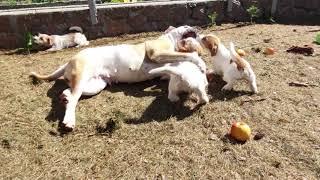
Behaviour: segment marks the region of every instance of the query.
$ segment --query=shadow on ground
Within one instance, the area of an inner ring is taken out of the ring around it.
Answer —
[[[235,90],[227,91],[223,91],[221,90],[226,83],[226,82],[223,81],[221,77],[217,75],[213,75],[212,78],[212,79],[209,83],[208,89],[208,93],[212,98],[211,102],[212,101],[228,101],[240,96],[247,95],[252,95],[252,92],[248,91],[240,90],[242,91],[233,91]],[[245,83],[244,81],[243,83]]]
[[[141,117],[135,118],[124,119],[124,122],[128,124],[136,124],[147,123],[152,121],[156,121],[160,122],[168,119],[171,117],[176,117],[178,121],[190,116],[201,108],[201,105],[194,108],[185,105],[185,103],[190,97],[186,94],[181,94],[180,97],[181,98],[179,102],[175,103],[170,102],[167,97],[167,81],[162,81],[158,79],[137,83],[128,84],[126,83],[120,83],[106,88],[106,90],[112,93],[123,92],[126,96],[141,97],[151,96],[156,97],[148,107],[144,111]],[[68,87],[64,80],[56,80],[54,85],[48,90],[47,95],[49,97],[52,99],[51,104],[51,109],[49,113],[46,118],[46,120],[52,122],[59,121],[59,132],[64,134],[66,131],[61,125],[64,116],[65,108],[60,102],[59,97],[63,90]],[[221,90],[225,83],[219,76],[214,76],[208,87],[208,94],[212,97],[212,101],[227,101],[242,95],[249,95],[252,93],[248,91],[231,91],[225,92]],[[80,100],[84,99],[91,98],[91,96],[82,96]]]

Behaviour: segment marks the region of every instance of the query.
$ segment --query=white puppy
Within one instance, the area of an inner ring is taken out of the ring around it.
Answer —
[[[215,74],[221,75],[223,79],[227,84],[221,90],[231,90],[236,80],[243,79],[247,80],[253,93],[258,93],[256,82],[256,77],[249,63],[243,58],[238,55],[235,50],[234,44],[231,41],[230,46],[230,51],[222,44],[217,36],[213,35],[208,35],[200,37],[202,46],[209,50],[212,57],[213,69]]]
[[[179,52],[178,42],[184,37],[190,36],[195,37],[197,36],[195,29],[189,26],[181,26],[177,28],[172,28],[157,39],[134,45],[126,44],[111,46],[107,46],[85,49],[81,51],[76,55],[67,63],[56,70],[56,71],[49,75],[40,75],[34,72],[30,75],[38,79],[47,80],[54,80],[62,76],[68,83],[70,88],[63,91],[62,97],[64,102],[66,102],[66,112],[62,123],[68,128],[72,129],[75,125],[75,111],[77,103],[81,95],[95,95],[104,89],[108,83],[115,82],[127,82],[127,83],[144,81],[159,76],[148,73],[151,69],[162,66],[168,62],[190,61],[197,64],[204,72],[206,68],[205,64],[199,56],[195,53],[185,53]]]
[[[209,102],[209,99],[206,90],[208,83],[206,76],[206,74],[201,71],[195,64],[190,62],[185,61],[183,62],[173,63],[169,63],[162,67],[156,68],[148,72],[151,74],[163,74],[170,75],[170,79],[168,89],[168,99],[173,102],[179,101],[178,93],[182,92],[195,93],[198,98],[197,104],[204,104]],[[179,50],[189,52],[196,51],[201,54],[201,46],[196,39],[190,37],[186,39],[181,41]]]
[[[47,51],[55,51],[60,50],[65,48],[74,47],[86,46],[89,45],[89,41],[87,41],[87,39],[85,35],[80,32],[72,32],[74,33],[70,33],[63,35],[51,35],[43,34],[39,33],[38,36],[33,36],[34,42],[39,45],[48,48]]]

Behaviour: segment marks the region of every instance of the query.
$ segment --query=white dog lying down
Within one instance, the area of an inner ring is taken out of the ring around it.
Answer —
[[[222,44],[217,36],[213,35],[200,36],[202,46],[206,47],[210,51],[212,58],[213,67],[214,73],[222,76],[223,80],[228,83],[221,89],[224,90],[231,90],[236,80],[243,79],[247,80],[253,93],[258,93],[256,82],[256,77],[249,63],[243,58],[238,55],[235,50],[234,45],[231,41],[230,46],[230,51]]]
[[[85,46],[89,45],[89,40],[88,42],[86,36],[82,33],[82,29],[81,28],[79,29],[81,32],[74,32],[63,35],[51,35],[43,34],[39,33],[38,36],[33,36],[34,42],[39,45],[48,48],[47,51],[55,51],[60,50],[62,49],[77,46],[75,47]]]
[[[195,64],[190,62],[184,61],[185,62],[169,63],[164,66],[157,68],[155,68],[149,71],[150,74],[165,74],[170,75],[170,79],[168,89],[168,99],[173,102],[179,101],[178,93],[182,92],[195,93],[198,98],[197,105],[202,104],[208,103],[209,99],[206,90],[208,83],[206,76],[206,74],[201,71]],[[200,53],[202,52],[200,43],[195,39],[191,37],[181,41],[181,50],[188,52],[196,51],[196,52]]]
[[[179,50],[177,44],[184,37],[190,36],[197,37],[195,29],[189,26],[181,26],[177,28],[171,28],[168,32],[161,36],[156,40],[148,41],[144,43],[133,45],[126,44],[114,46],[106,46],[86,49],[81,51],[76,55],[67,63],[59,68],[54,72],[52,74],[43,76],[33,72],[31,74],[34,78],[45,80],[55,80],[63,75],[70,88],[63,91],[62,96],[66,102],[66,112],[62,123],[66,127],[72,129],[75,125],[75,111],[77,103],[81,95],[95,95],[104,89],[108,83],[115,82],[127,82],[127,83],[144,81],[158,76],[147,73],[152,69],[164,65],[160,63],[186,61],[194,62],[205,72],[206,67],[201,58],[195,53],[189,53],[175,52]]]

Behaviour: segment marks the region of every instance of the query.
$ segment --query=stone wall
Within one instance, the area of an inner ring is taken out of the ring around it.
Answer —
[[[320,0],[280,0],[277,8],[278,8],[276,15],[277,18],[279,22],[284,23],[288,23],[309,24],[314,24],[319,25],[320,23]]]
[[[225,1],[200,0],[195,2],[187,2],[182,1],[176,2],[160,2],[119,5],[108,5],[98,6],[98,24],[92,25],[90,20],[88,7],[77,8],[73,9],[63,9],[39,10],[35,11],[33,10],[20,12],[8,12],[2,16],[0,12],[0,48],[12,48],[23,47],[25,39],[26,32],[30,32],[34,34],[38,32],[52,34],[63,34],[71,26],[77,25],[82,27],[88,39],[94,39],[107,36],[114,36],[127,33],[136,33],[150,31],[163,31],[171,25],[175,26],[187,24],[190,25],[204,25],[209,23],[208,15],[216,11],[219,15],[218,20],[222,21],[224,17]]]
[[[170,25],[175,26],[187,24],[190,25],[208,25],[211,20],[207,17],[214,12],[218,13],[217,22],[232,22],[247,21],[250,19],[246,9],[253,5],[259,7],[261,16],[260,20],[264,20],[271,17],[270,13],[272,4],[272,0],[238,0],[240,5],[234,4],[231,12],[227,12],[227,0],[199,0],[195,1],[181,1],[142,3],[119,5],[98,5],[98,24],[92,25],[90,21],[88,6],[49,8],[43,8],[11,11],[9,10],[0,10],[0,48],[15,48],[24,46],[25,34],[28,32],[35,33],[39,32],[51,34],[63,34],[71,26],[77,25],[82,27],[89,40],[107,36],[114,36],[129,33],[135,33],[151,31],[163,31]],[[307,23],[320,24],[320,0],[278,0],[277,10],[273,18],[280,23]]]
[[[261,10],[260,13],[261,18],[257,20],[259,21],[268,20],[271,16],[278,23],[282,23],[289,24],[287,23],[300,24],[315,24],[320,25],[320,0],[279,0],[276,7],[276,11],[274,15],[271,15],[271,9],[273,0],[237,0],[242,4],[239,6],[234,4],[232,12],[228,15],[229,19],[235,22],[242,21],[249,21],[250,19],[249,15],[246,11],[251,5],[255,5]]]

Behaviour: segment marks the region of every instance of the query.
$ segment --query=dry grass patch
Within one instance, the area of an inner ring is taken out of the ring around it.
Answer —
[[[48,73],[69,60],[79,49],[69,49],[54,53],[39,52],[28,55],[14,54],[10,55],[0,54],[0,148],[0,174],[1,178],[54,179],[66,178],[83,179],[90,178],[113,179],[152,179],[156,178],[183,179],[242,179],[270,178],[279,179],[320,179],[320,68],[319,54],[320,46],[314,45],[316,53],[312,56],[289,54],[284,51],[293,45],[311,44],[316,34],[307,30],[319,29],[319,26],[256,25],[235,28],[231,23],[220,27],[215,32],[227,46],[232,39],[236,46],[249,52],[248,59],[256,72],[260,94],[250,95],[248,86],[238,83],[234,91],[226,93],[219,91],[224,83],[218,79],[211,83],[209,92],[213,100],[208,104],[195,111],[189,110],[190,100],[180,104],[172,104],[167,99],[167,82],[156,80],[133,84],[120,84],[109,87],[97,96],[82,99],[77,106],[77,121],[76,130],[70,134],[60,134],[57,121],[63,117],[63,109],[58,102],[58,95],[66,86],[62,80],[34,85],[28,77],[29,72],[35,70],[42,73]],[[254,133],[261,132],[265,133],[265,137],[258,141],[252,140],[243,144],[234,143],[225,136],[233,120],[243,120],[251,126]],[[145,33],[112,38],[105,38],[90,42],[92,46],[107,44],[134,43],[154,38],[161,33]],[[273,47],[277,50],[276,55],[268,56],[250,50],[258,48]],[[291,81],[307,82],[317,86],[301,87],[288,86]],[[205,33],[214,32],[209,28],[202,31]],[[267,44],[262,40],[272,38]],[[204,58],[209,63],[209,57]],[[266,100],[257,101],[262,98]]]

